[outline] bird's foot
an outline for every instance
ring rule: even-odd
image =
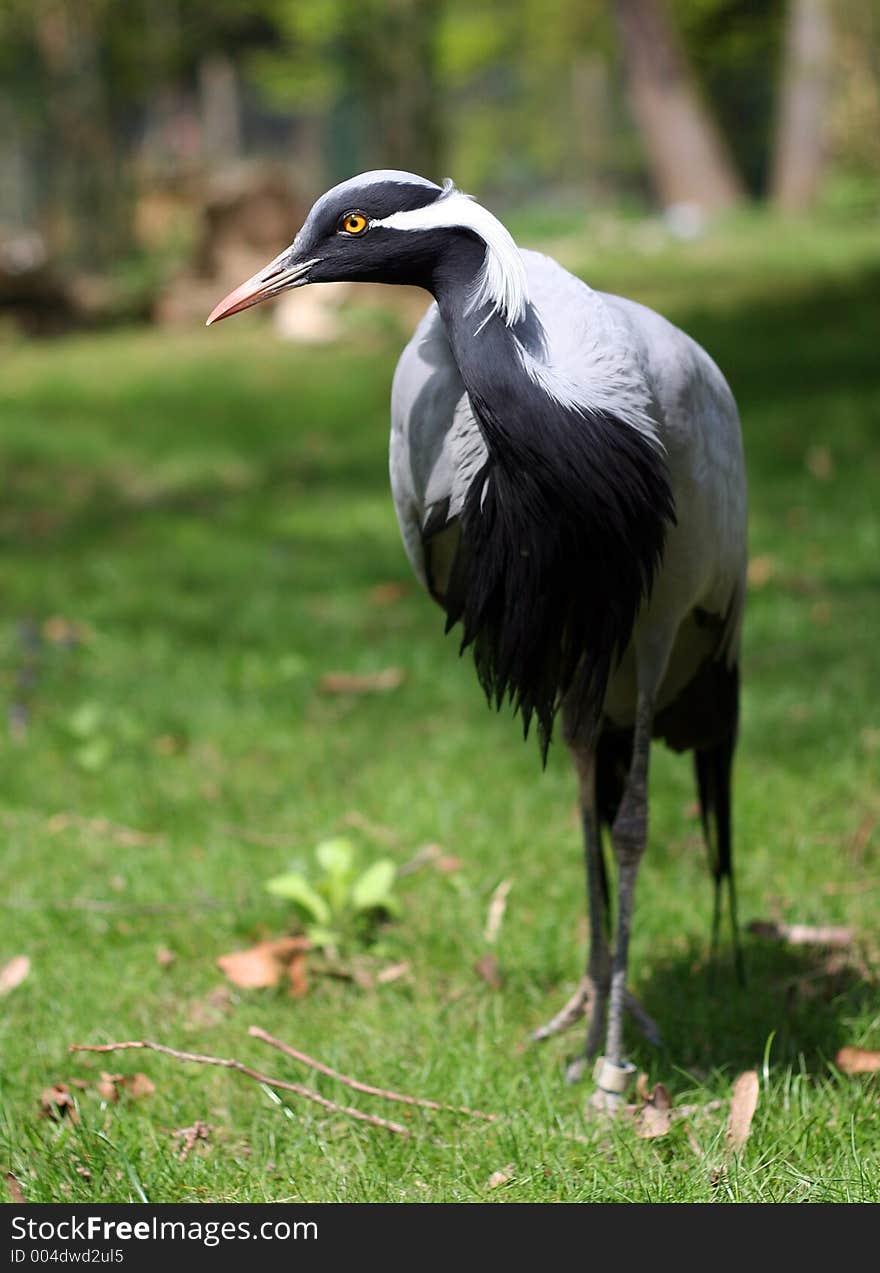
[[[614,1063],[603,1057],[598,1057],[593,1072],[596,1083],[596,1088],[590,1099],[590,1105],[595,1109],[605,1114],[616,1115],[624,1104],[627,1091],[636,1073],[636,1066],[631,1062],[622,1059],[620,1063]]]
[[[544,1025],[534,1030],[530,1036],[533,1041],[541,1041],[566,1030],[577,1023],[589,1013],[595,996],[595,992],[592,980],[589,976],[584,976],[574,993],[560,1010]]]
[[[591,1061],[598,1050],[597,1028],[602,1027],[607,994],[598,994],[592,978],[584,976],[573,994],[558,1013],[545,1024],[532,1032],[531,1037],[532,1041],[541,1041],[570,1028],[586,1016],[590,1016],[591,1026],[580,1072],[574,1077],[580,1077],[587,1061]],[[624,1001],[625,1009],[638,1027],[645,1038],[653,1046],[660,1046],[662,1041],[658,1025],[646,1011],[635,995],[627,990]],[[573,1071],[578,1063],[574,1061],[568,1070]]]
[[[662,1046],[662,1039],[658,1025],[646,1011],[636,996],[626,990],[624,1002],[625,1010],[638,1027],[646,1041],[653,1046],[658,1047]]]
[[[601,1037],[605,1014],[605,998],[598,998],[594,1004],[584,1048],[580,1055],[571,1060],[566,1069],[566,1080],[570,1083],[579,1082],[598,1053],[601,1045]],[[624,1000],[625,1010],[633,1019],[648,1042],[655,1046],[660,1046],[661,1040],[658,1026],[645,1010],[637,998],[627,990]],[[601,1067],[611,1065],[599,1056],[593,1072],[600,1089],[609,1087],[600,1076]],[[633,1068],[628,1062],[622,1062],[624,1072],[629,1075]],[[615,1102],[610,1095],[606,1105],[610,1108]]]

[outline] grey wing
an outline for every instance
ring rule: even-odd
[[[649,309],[618,297],[604,296],[603,300],[628,330],[631,347],[639,351],[647,382],[657,405],[658,431],[665,449],[678,510],[678,524],[670,530],[667,542],[664,575],[659,582],[658,598],[686,580],[694,592],[693,601],[708,612],[725,616],[723,644],[727,657],[736,657],[745,597],[747,490],[741,430],[736,403],[723,375],[706,351],[689,336]]]
[[[488,455],[473,414],[436,305],[431,305],[400,358],[393,381],[391,403],[390,471],[392,494],[404,545],[415,574],[436,599],[441,599],[458,542],[457,519],[469,487],[485,463]]]

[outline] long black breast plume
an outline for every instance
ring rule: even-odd
[[[462,650],[472,647],[479,677],[490,702],[499,707],[508,699],[521,714],[526,735],[535,716],[542,756],[545,763],[556,712],[563,697],[568,695],[577,729],[588,729],[598,720],[611,670],[628,644],[639,605],[649,595],[662,555],[667,527],[675,521],[674,504],[664,457],[639,431],[607,412],[567,408],[555,403],[537,419],[499,417],[489,402],[471,390],[469,396],[488,449],[488,460],[470,486],[460,518],[460,539],[443,600],[449,630],[460,621],[463,628]]]

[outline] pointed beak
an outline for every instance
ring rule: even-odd
[[[230,293],[216,305],[206,321],[206,326],[244,310],[289,289],[302,286],[308,282],[308,270],[317,263],[317,258],[305,261],[295,261],[292,249],[287,249],[264,268]]]

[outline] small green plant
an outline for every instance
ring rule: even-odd
[[[265,885],[269,892],[293,903],[302,921],[305,933],[314,946],[329,949],[337,949],[353,937],[367,944],[373,939],[377,925],[381,920],[399,915],[400,905],[393,892],[396,870],[394,862],[387,858],[376,860],[363,870],[359,870],[354,844],[346,838],[339,837],[320,842],[313,853],[320,873],[311,880],[303,870],[294,870],[272,878]]]

